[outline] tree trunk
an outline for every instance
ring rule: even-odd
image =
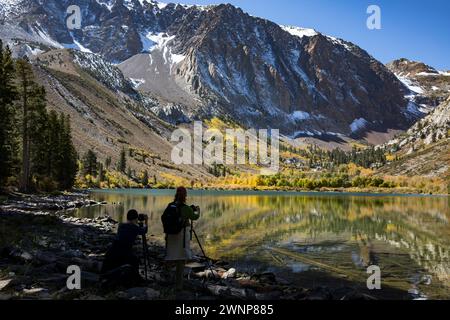
[[[23,93],[22,100],[23,117],[22,130],[22,141],[23,145],[22,156],[22,175],[21,190],[25,193],[29,191],[30,171],[30,145],[28,127],[28,81],[27,76],[24,71],[22,74],[22,82],[23,90],[22,95]]]

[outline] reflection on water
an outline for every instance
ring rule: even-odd
[[[357,279],[361,282],[368,277],[365,272],[369,265],[379,265],[382,270],[383,283],[388,286],[431,298],[450,298],[450,228],[449,197],[381,196],[359,195],[237,192],[198,192],[190,193],[189,204],[201,205],[203,218],[196,225],[198,233],[202,234],[209,256],[234,262],[241,268],[249,268],[259,272],[266,271],[278,272],[293,281],[303,282],[301,274],[314,270],[341,277]],[[97,200],[109,202],[107,206],[80,209],[74,214],[86,217],[109,215],[122,222],[127,210],[133,208],[150,215],[152,234],[159,239],[163,238],[160,216],[173,196],[173,191],[121,190],[94,192],[91,196]],[[321,282],[319,278],[313,281]]]

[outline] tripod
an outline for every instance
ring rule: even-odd
[[[191,231],[194,235],[199,246],[202,252],[202,253],[208,264],[209,269],[211,272],[214,278],[216,278],[216,274],[214,272],[212,267],[211,260],[206,254],[201,243],[197,234],[193,227],[193,223],[191,221]]]
[[[148,270],[150,266],[149,258],[149,254],[148,247],[147,239],[146,235],[142,235],[142,246],[143,254],[144,266],[144,270],[145,280],[149,281],[148,280]]]

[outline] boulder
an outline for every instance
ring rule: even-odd
[[[38,299],[50,299],[51,296],[50,295],[47,289],[41,288],[32,288],[30,289],[23,289],[22,294],[26,297],[30,297]]]
[[[12,281],[12,279],[8,279],[4,280],[0,280],[0,291],[2,291],[2,290],[7,288]]]
[[[225,286],[216,285],[210,284],[209,283],[206,287],[207,289],[212,295],[222,297],[229,297],[231,294],[231,289]]]
[[[224,273],[222,275],[222,279],[235,278],[237,273],[236,269],[232,268],[230,269]]]

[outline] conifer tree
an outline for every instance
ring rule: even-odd
[[[59,150],[61,150],[61,161],[58,165],[58,174],[57,179],[59,188],[65,190],[71,189],[75,182],[76,177],[78,170],[77,160],[78,156],[72,140],[70,120],[70,115],[65,117],[61,113],[60,120],[62,129],[61,133]]]
[[[126,153],[125,148],[123,148],[120,155],[118,164],[117,165],[117,170],[125,174],[127,168],[127,164]]]
[[[147,170],[144,170],[142,173],[141,178],[141,182],[143,186],[147,186],[149,182],[149,175]]]
[[[31,154],[30,127],[30,119],[32,116],[32,110],[31,99],[33,95],[33,89],[34,85],[33,72],[30,64],[25,59],[19,59],[16,63],[17,81],[18,79],[19,102],[21,113],[20,127],[21,131],[22,159],[22,164],[20,188],[23,192],[30,192],[31,172],[31,162],[30,158]]]
[[[100,183],[104,181],[105,181],[105,172],[103,163],[99,162],[98,164],[98,168],[97,183],[100,187]]]
[[[105,166],[108,171],[109,169],[110,165],[111,167],[111,163],[112,161],[111,156],[108,156],[105,161]]]
[[[0,41],[0,186],[4,185],[7,178],[13,174],[14,168],[17,161],[17,151],[18,147],[16,137],[13,103],[17,97],[14,82],[15,70],[11,52],[8,47],[4,48],[1,39]]]
[[[97,162],[97,157],[96,153],[91,150],[88,150],[84,156],[82,161],[83,165],[83,174],[87,175],[96,176],[97,176],[98,163]]]
[[[31,92],[32,92],[32,96],[30,99],[30,103],[33,107],[32,113],[30,112],[29,124],[30,138],[30,160],[31,164],[30,175],[36,175],[40,178],[45,176],[47,177],[51,177],[51,173],[48,167],[48,160],[47,158],[52,151],[49,142],[49,121],[46,107],[45,88],[35,85],[34,86]]]

